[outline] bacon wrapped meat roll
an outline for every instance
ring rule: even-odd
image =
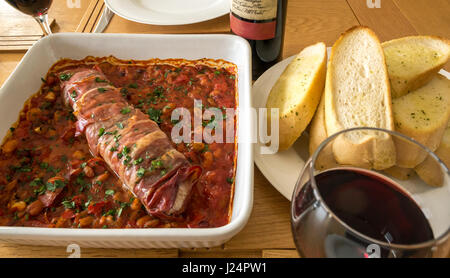
[[[95,69],[79,69],[61,73],[62,78],[61,83],[65,103],[74,108],[74,115],[78,118],[77,127],[77,133],[85,133],[91,152],[95,155],[100,155],[126,186],[142,203],[150,214],[162,218],[175,217],[184,211],[189,200],[190,194],[193,186],[201,174],[201,168],[193,165],[179,152],[172,145],[165,133],[159,129],[158,125],[145,114],[127,103],[121,94],[119,89],[115,88],[100,71]]]

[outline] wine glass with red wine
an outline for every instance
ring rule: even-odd
[[[301,257],[354,257],[358,258],[421,257],[447,257],[450,250],[450,174],[446,166],[433,152],[416,141],[396,132],[375,128],[353,128],[332,135],[321,144],[306,164],[298,180],[293,194],[291,206],[291,221],[294,240]],[[352,155],[342,156],[342,140],[354,140],[362,136],[368,136],[376,134],[385,140],[392,149],[407,146],[408,152],[419,158],[414,170],[398,168],[391,168],[380,170],[374,170],[367,166],[374,157],[369,155],[376,149],[378,158],[385,155],[389,147],[372,144],[363,151],[358,150],[351,143],[344,153]]]
[[[52,0],[4,0],[8,3],[15,8],[23,13],[33,16],[38,23],[41,27],[45,35],[49,35],[52,33],[48,21],[48,17],[47,13],[52,3]]]

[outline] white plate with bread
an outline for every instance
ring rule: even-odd
[[[318,43],[306,48],[301,52],[278,63],[265,72],[253,85],[253,107],[258,108],[279,108],[279,150],[274,154],[261,154],[262,143],[256,143],[254,155],[256,165],[273,186],[284,196],[290,200],[297,179],[309,156],[326,137],[343,129],[359,126],[379,127],[400,132],[415,139],[436,153],[446,165],[450,167],[450,73],[442,69],[450,58],[450,40],[428,36],[419,36],[407,37],[381,43],[373,31],[364,27],[355,27],[343,33],[334,46],[327,49],[323,43]],[[414,176],[410,182],[423,180],[432,186],[432,176],[427,170],[427,161],[423,161],[425,156],[417,151],[395,142],[395,147],[384,138],[373,136],[362,136],[362,138],[353,138],[351,142],[343,142],[340,154],[334,149],[334,157],[341,163],[349,163],[379,170],[384,169],[401,180]],[[374,153],[374,146],[382,146],[383,155]],[[323,161],[323,167],[329,167],[337,161]],[[324,59],[328,62],[326,69]]]

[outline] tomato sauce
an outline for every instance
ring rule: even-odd
[[[236,143],[172,143],[192,163],[203,167],[203,173],[193,190],[189,205],[181,217],[176,220],[163,220],[148,215],[138,199],[122,186],[120,181],[100,157],[92,157],[84,135],[76,136],[75,118],[72,109],[64,105],[60,89],[59,78],[51,69],[40,91],[29,99],[20,114],[18,121],[1,147],[0,160],[0,226],[62,227],[81,228],[146,228],[169,227],[218,227],[229,223],[235,173]],[[194,115],[194,99],[202,102],[202,111],[210,107],[221,109],[225,116],[225,108],[237,108],[236,71],[234,67],[216,67],[202,63],[172,63],[161,60],[157,63],[144,63],[126,62],[114,63],[107,59],[97,58],[96,63],[114,87],[121,88],[122,96],[131,104],[143,111],[170,137],[172,129],[178,122],[171,120],[172,110],[181,107],[186,108]],[[217,119],[202,122],[202,129],[214,129]],[[92,57],[88,66],[82,60],[66,67],[92,67]],[[225,129],[226,116],[222,122]]]

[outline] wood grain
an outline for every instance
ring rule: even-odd
[[[269,249],[267,250],[263,250],[262,253],[262,257],[265,258],[300,258],[299,254],[298,253],[295,249],[291,250],[292,249],[285,250],[287,249]]]
[[[0,38],[0,51],[26,51],[38,40],[44,35],[40,27],[33,17],[22,13],[10,6],[4,1],[0,1],[0,25],[2,30]],[[49,22],[53,32],[63,32],[74,31],[79,22],[84,10],[91,1],[89,0],[80,0],[80,7],[69,8],[66,3],[66,1],[53,1],[51,8],[49,10]]]
[[[434,35],[443,37],[450,39],[450,0],[413,0],[415,1],[407,0],[393,0],[398,8],[420,35]]]
[[[81,258],[96,258],[100,257],[115,258],[173,258],[178,257],[178,249],[108,249],[86,248],[81,248],[80,252]],[[67,258],[71,253],[66,251],[66,247],[38,246],[29,246],[4,243],[0,243],[0,258]]]
[[[78,7],[69,8],[67,5],[67,1],[53,1],[48,13],[50,17],[55,18],[56,22],[54,30],[52,29],[54,33],[61,32],[74,32],[77,28],[86,10],[92,1],[97,1],[95,0],[80,0],[80,6]]]
[[[394,0],[381,0],[381,8],[368,8],[366,1],[356,0],[347,0],[347,1],[353,12],[356,16],[360,24],[368,27],[375,31],[380,40],[384,41],[408,35],[415,35],[418,33],[415,29],[393,1]]]
[[[97,25],[106,6],[103,0],[99,0],[93,11],[89,21],[87,23],[83,32],[88,33],[92,33]]]
[[[209,33],[229,33],[229,16],[227,15],[218,18],[203,22],[193,24],[183,25],[166,26],[150,25],[129,21],[116,15],[114,15],[111,20],[111,21],[104,32],[107,33],[137,33],[160,34],[180,34]]]
[[[33,44],[43,37],[43,33],[41,30],[41,34],[34,34],[33,36],[33,32],[30,32],[30,35],[17,36],[13,35],[1,35],[0,38],[0,50],[1,52],[10,51],[25,51],[32,47]],[[51,29],[53,25],[54,27],[55,20],[50,18],[48,19],[50,27]]]
[[[306,1],[288,1],[288,9],[286,21],[286,27],[283,57],[287,57],[299,53],[305,47],[320,41],[325,42],[329,47],[333,44],[340,34],[351,27],[359,24],[352,11],[345,0],[310,0]]]
[[[231,240],[225,244],[225,250],[230,249],[256,249],[295,248],[291,234],[290,221],[290,202],[286,199],[266,180],[257,167],[255,167],[255,176],[254,204],[252,213],[249,221],[245,228],[236,236]]]
[[[24,55],[23,51],[19,51],[15,52],[0,52],[0,84],[3,84],[4,82],[15,68]]]
[[[262,251],[257,249],[253,250],[226,250],[222,248],[212,248],[210,249],[201,249],[185,250],[183,249],[179,250],[179,257],[186,258],[262,258]]]
[[[88,5],[75,31],[76,32],[84,32],[88,28],[87,27],[92,21],[95,23],[97,15],[99,14],[94,14],[95,11],[98,6],[102,6],[103,1],[99,0],[92,0]]]

